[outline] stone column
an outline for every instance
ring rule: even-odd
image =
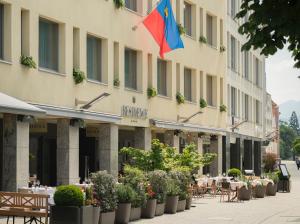
[[[210,147],[210,151],[211,153],[215,153],[217,154],[217,158],[211,163],[210,168],[211,168],[210,170],[210,174],[213,176],[217,176],[219,172],[219,157],[223,158],[222,157],[221,155],[220,157],[219,151],[219,147],[218,143],[219,141],[218,139],[216,140],[211,140]]]
[[[174,134],[174,131],[172,130],[168,130],[170,131],[166,131],[165,134],[165,143],[172,147],[175,147],[178,151],[179,147],[179,136]]]
[[[218,174],[222,174],[222,166],[223,156],[222,151],[223,153],[222,148],[223,144],[222,139],[222,135],[218,135],[218,141],[217,139],[218,144],[217,142],[218,146],[217,144],[218,152],[217,151],[218,155]]]
[[[230,160],[231,156],[231,146],[230,141],[231,135],[232,134],[228,133],[226,135],[226,171],[231,168],[230,166],[231,162],[231,158]]]
[[[198,141],[197,146],[198,152],[201,156],[203,153],[203,142],[202,138],[198,137]],[[203,167],[200,167],[199,172],[198,170],[198,174],[201,174],[202,176],[203,172]]]
[[[116,177],[118,176],[118,126],[114,124],[101,124],[99,128],[99,136],[98,143],[99,157],[98,162],[99,160],[99,166],[100,170],[105,170]]]
[[[150,150],[151,148],[151,141],[152,139],[151,134],[151,130],[150,128],[136,127],[135,130],[134,143],[134,147],[139,149]]]
[[[57,122],[57,181],[58,185],[65,185],[77,183],[79,182],[79,127],[75,126],[70,126],[70,119],[59,119]]]
[[[3,151],[1,165],[2,163],[2,191],[10,191],[14,192],[20,187],[27,186],[29,179],[29,123],[17,121],[17,115],[8,114],[4,114],[3,117]]]

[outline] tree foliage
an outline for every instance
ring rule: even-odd
[[[297,115],[295,111],[293,111],[289,121],[289,126],[298,134],[296,135],[300,135],[300,131],[298,119]]]
[[[284,45],[288,45],[288,49],[292,52],[292,56],[295,62],[295,67],[300,69],[300,28],[299,30],[300,24],[299,16],[300,8],[300,1],[296,0],[244,0],[242,3],[240,12],[236,16],[236,17],[245,21],[239,28],[239,32],[247,36],[248,41],[242,47],[243,50],[249,50],[253,47],[255,49],[261,49],[261,54],[266,56],[275,54],[278,49],[283,49]]]
[[[296,138],[296,134],[294,130],[286,123],[285,122],[281,122],[280,127],[280,155],[282,159],[287,159],[291,158],[292,154],[293,143]]]
[[[300,155],[300,137],[298,137],[293,143],[293,149],[296,155]]]

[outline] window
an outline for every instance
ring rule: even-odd
[[[167,62],[160,59],[158,59],[157,62],[157,86],[158,94],[165,96],[167,96]]]
[[[231,0],[231,17],[234,18],[235,18],[236,14],[236,0]]]
[[[237,109],[236,111],[237,107],[237,100],[236,89],[233,87],[231,87],[231,114],[232,116],[236,116],[237,114],[236,115]]]
[[[259,66],[259,62],[258,58],[255,58],[255,75],[256,85],[259,86],[260,86],[260,73]]]
[[[207,76],[207,104],[211,106],[213,106],[213,77],[211,76]]]
[[[249,58],[249,53],[250,52],[246,51],[244,53],[244,69],[245,69],[244,71],[245,79],[249,80],[249,62],[250,56]]]
[[[244,114],[245,112],[244,117],[247,122],[249,119],[249,97],[246,93],[244,96],[245,97],[244,100]]]
[[[192,36],[192,5],[186,2],[184,2],[184,26],[186,33],[186,35],[191,36]]]
[[[29,54],[30,42],[29,38],[30,40],[29,34],[30,36],[29,28],[30,24],[29,26],[30,21],[29,16],[29,11],[27,10],[22,9],[21,12],[21,55],[25,55],[28,56]]]
[[[4,8],[2,4],[0,4],[0,59],[3,59],[4,58],[3,53],[3,45],[4,33],[3,29],[4,23]]]
[[[235,71],[236,71],[236,40],[232,35],[231,37],[231,69]]]
[[[191,102],[192,100],[192,70],[187,68],[185,68],[184,71],[184,96],[186,100]]]
[[[256,123],[259,124],[260,124],[260,103],[257,99],[256,101]]]
[[[125,0],[125,7],[133,11],[137,12],[137,0]]]
[[[40,67],[56,71],[58,71],[59,46],[59,25],[56,23],[44,19],[40,19],[39,22],[39,65]]]
[[[137,88],[137,52],[133,50],[129,49],[125,49],[125,87],[128,88],[136,90]]]
[[[206,26],[207,30],[206,28],[207,32],[207,43],[212,46],[213,44],[213,17],[209,15],[207,15],[206,22],[207,23]]]
[[[88,35],[87,38],[87,78],[92,80],[96,80],[97,81],[102,82],[102,43],[101,39]]]

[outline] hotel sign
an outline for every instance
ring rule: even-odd
[[[121,114],[123,117],[127,117],[135,119],[147,119],[148,115],[148,110],[146,109],[130,106],[123,105],[121,109]]]
[[[43,120],[39,120],[38,122],[31,124],[30,125],[30,132],[33,133],[47,133],[48,131],[47,125],[47,121]]]

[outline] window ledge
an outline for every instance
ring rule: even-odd
[[[187,35],[189,34],[184,34],[185,37],[189,39],[193,39],[192,40],[196,41],[196,38],[193,36]]]
[[[210,48],[214,50],[218,50],[217,46],[211,45],[207,43],[206,45]]]
[[[208,105],[207,108],[213,109],[217,109],[217,106]]]
[[[143,17],[143,14],[139,12],[133,10],[126,7],[124,7],[125,10],[136,15],[140,17]]]
[[[3,60],[5,59],[0,59],[0,63],[11,65],[12,65],[12,62],[11,61]]]
[[[109,86],[107,85],[109,84],[101,82],[96,80],[88,79],[87,78],[87,82],[90,83],[97,84],[105,86]]]
[[[45,72],[46,73],[53,74],[65,77],[67,75],[65,73],[61,73],[56,71],[43,68],[38,68],[38,71]]]
[[[157,96],[160,98],[168,100],[172,100],[172,97],[158,94]]]
[[[193,105],[196,105],[197,103],[193,101],[185,100],[185,103]]]
[[[143,91],[133,89],[126,87],[125,86],[125,90],[131,92],[142,94],[143,94]]]

